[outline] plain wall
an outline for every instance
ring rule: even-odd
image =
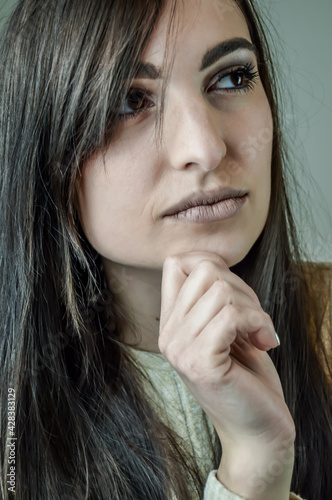
[[[287,100],[284,115],[287,126],[286,138],[291,145],[297,160],[293,165],[298,179],[304,191],[301,195],[302,217],[298,217],[300,224],[300,234],[308,246],[309,256],[312,260],[332,262],[332,29],[331,25],[332,13],[332,0],[259,0],[259,4],[263,6],[263,12],[267,13],[276,31],[274,38],[280,47],[279,61],[282,79],[285,83],[282,89]]]
[[[287,126],[287,137],[297,158],[292,165],[302,187],[300,201],[305,215],[298,215],[299,232],[307,246],[310,260],[332,262],[332,90],[332,0],[258,0],[276,30],[274,38],[280,49],[279,63],[283,82],[282,92],[286,97],[284,116]],[[0,0],[0,22],[6,18],[14,2],[13,0]]]

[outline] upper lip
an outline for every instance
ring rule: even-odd
[[[224,187],[216,190],[211,191],[207,192],[199,191],[195,192],[184,198],[167,209],[163,216],[164,217],[175,215],[179,213],[187,210],[194,207],[201,206],[212,205],[219,202],[227,199],[236,198],[241,198],[248,194],[248,192],[243,190],[228,187]]]

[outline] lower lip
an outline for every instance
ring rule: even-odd
[[[175,220],[192,223],[204,223],[225,220],[235,215],[243,206],[247,199],[248,195],[242,197],[226,199],[211,205],[203,205],[197,206],[167,217]]]

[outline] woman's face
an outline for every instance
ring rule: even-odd
[[[176,26],[176,33],[167,36],[169,18],[167,10],[156,27],[141,60],[141,69],[124,104],[115,137],[106,152],[94,155],[84,166],[78,188],[79,208],[82,225],[86,235],[92,245],[106,260],[136,267],[159,269],[168,255],[193,251],[208,251],[221,255],[230,267],[244,258],[260,234],[265,224],[269,208],[272,137],[272,119],[269,104],[259,77],[256,56],[245,19],[237,6],[228,0],[184,0]],[[161,135],[158,135],[158,121],[163,82],[163,66],[166,48],[172,64],[168,69]]]

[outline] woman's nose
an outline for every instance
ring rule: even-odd
[[[222,135],[220,116],[220,112],[215,108],[201,95],[192,96],[190,100],[187,92],[185,99],[177,99],[172,102],[169,98],[165,111],[164,125],[163,132],[165,151],[169,162],[172,167],[179,170],[183,170],[195,165],[206,171],[214,170],[219,166],[226,153],[226,145]]]

